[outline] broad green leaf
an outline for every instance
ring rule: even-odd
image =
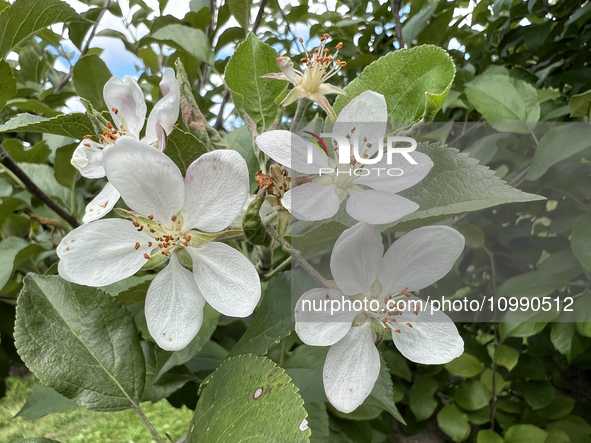
[[[395,404],[394,400],[393,383],[387,366],[383,358],[381,358],[381,367],[379,376],[369,396],[364,402],[362,406],[372,406],[377,407],[381,410],[385,410],[388,412],[401,423],[405,423]]]
[[[94,108],[100,111],[106,108],[103,96],[103,89],[105,84],[112,76],[108,68],[102,59],[96,55],[85,55],[76,62],[73,72],[73,78],[74,86],[80,97],[84,98],[92,104]]]
[[[33,438],[29,438],[15,441],[12,443],[61,443],[56,440],[46,438],[42,437],[35,437]]]
[[[312,403],[305,403],[304,406],[308,414],[307,421],[311,430],[310,443],[330,443],[329,421],[329,417],[327,412],[325,403],[321,402],[314,402]]]
[[[588,122],[591,120],[591,90],[575,95],[573,95],[569,101],[568,106],[570,111],[571,117],[586,117]]]
[[[585,337],[591,337],[591,297],[587,294],[583,296],[576,299],[574,303],[574,316],[576,323],[576,329],[579,334]]]
[[[60,184],[59,184],[55,178],[53,168],[45,164],[21,163],[19,165],[24,172],[30,177],[31,177],[35,184],[50,196],[59,199],[67,209],[71,209],[71,190]],[[76,194],[77,204],[78,207],[84,207],[84,200],[82,196]]]
[[[559,314],[551,311],[557,307],[554,304],[552,310],[548,313],[518,312],[518,321],[505,320],[508,315],[507,313],[502,323],[499,324],[499,331],[502,341],[510,337],[528,337],[536,334],[543,330],[547,323]],[[535,321],[536,317],[544,318],[549,313],[547,321]]]
[[[527,424],[523,425],[519,425],[514,425],[508,429],[505,435],[505,443],[544,443],[548,433],[536,426]]]
[[[402,26],[402,35],[404,42],[410,45],[417,36],[424,28],[428,26],[428,23],[432,15],[437,8],[439,1],[434,1],[432,2],[428,2],[423,6],[421,10],[405,21]]]
[[[496,432],[486,429],[488,430],[480,430],[477,435],[476,439],[476,443],[504,443],[503,437],[499,436]]]
[[[493,374],[492,370],[487,368],[481,375],[480,380],[483,385],[491,392],[493,392]],[[497,395],[501,393],[504,388],[504,384],[505,380],[499,372],[495,372],[494,389]]]
[[[475,376],[481,373],[484,369],[484,365],[477,358],[470,354],[464,352],[463,354],[445,365],[446,370],[454,375],[467,378]]]
[[[303,345],[296,348],[288,359],[284,362],[283,366],[288,374],[292,379],[294,383],[300,390],[301,395],[307,403],[312,402],[323,402],[327,400],[324,390],[322,376],[322,372],[327,353],[329,348]]]
[[[191,134],[183,131],[177,128],[171,134],[167,141],[165,153],[174,161],[184,175],[190,164],[208,151],[204,143]]]
[[[251,244],[269,247],[273,240],[271,236],[267,231],[266,228],[261,219],[260,210],[265,200],[256,196],[248,206],[242,219],[242,226],[246,240],[248,240]]]
[[[17,0],[8,8],[4,9],[0,15],[0,57],[4,57],[14,48],[25,39],[37,32],[55,23],[80,22],[84,21],[67,3],[59,0]]]
[[[170,24],[154,32],[150,37],[157,40],[170,41],[198,60],[213,65],[214,61],[214,56],[210,48],[210,43],[208,38],[203,31],[178,24]]]
[[[548,406],[555,396],[555,390],[551,383],[547,381],[541,381],[529,380],[522,388],[522,393],[525,400],[532,408],[534,410],[540,409]]]
[[[567,415],[567,416],[551,423],[551,427],[557,427],[564,431],[568,434],[571,443],[586,443],[591,441],[591,427],[582,417],[575,415]],[[514,443],[518,442],[510,442]]]
[[[0,289],[2,289],[8,282],[15,268],[24,261],[44,251],[44,248],[37,244],[31,243],[22,238],[14,237],[9,237],[0,242]]]
[[[571,247],[574,254],[581,264],[585,269],[591,271],[591,214],[585,214],[576,220],[572,230],[571,241]]]
[[[455,392],[454,399],[460,408],[470,411],[474,411],[482,408],[486,406],[490,400],[492,395],[490,391],[479,381],[471,380],[466,380],[459,385]]]
[[[27,366],[43,383],[68,398],[90,409],[102,411],[113,411],[129,408],[140,400],[145,381],[145,363],[136,328],[129,312],[102,290],[73,284],[65,281],[57,276],[45,277],[37,275],[30,275],[25,278],[25,285],[18,299],[15,333],[15,343],[20,355]]]
[[[12,69],[9,63],[3,60],[0,60],[0,109],[3,108],[7,101],[14,96],[17,92],[17,87],[16,80],[12,71]]]
[[[431,45],[425,45],[406,50],[399,50],[389,53],[366,67],[360,75],[347,86],[345,90],[351,99],[368,90],[372,90],[385,96],[387,105],[389,122],[413,122],[422,118],[425,121],[432,121],[435,115],[443,105],[450,89],[455,75],[455,66],[451,58],[445,50]],[[335,102],[334,110],[338,114],[348,102],[345,97],[339,96]]]
[[[155,378],[160,367],[162,358],[167,358],[162,354],[166,352],[160,348],[153,342],[145,340],[141,342],[146,364],[146,382],[141,401],[152,401],[154,402],[167,397],[185,385],[190,380],[197,380],[193,373],[189,369],[184,366],[180,366],[163,375],[157,382]]]
[[[591,128],[588,124],[578,123],[569,123],[557,126],[553,126],[544,135],[540,140],[535,152],[529,171],[526,177],[527,180],[536,180],[543,176],[551,166],[584,150],[591,147]]]
[[[54,159],[54,175],[58,183],[66,187],[71,188],[78,175],[78,171],[71,163],[72,156],[74,151],[78,145],[77,143],[73,143],[59,147],[56,151]]]
[[[478,226],[471,224],[465,223],[454,225],[454,228],[460,232],[464,236],[467,246],[473,249],[484,248],[485,244],[485,236],[482,230]]]
[[[573,410],[575,402],[572,398],[566,396],[560,395],[556,395],[548,405],[536,411],[537,414],[546,419],[550,420],[554,420],[559,419],[569,414]]]
[[[243,157],[247,164],[251,181],[251,193],[256,193],[258,186],[253,179],[256,173],[260,168],[259,162],[255,153],[253,146],[252,136],[245,125],[238,128],[232,131],[224,137],[224,142],[227,143],[228,147],[238,152]]]
[[[553,427],[545,428],[548,435],[544,443],[571,443],[571,439],[567,433],[561,429]]]
[[[231,351],[229,356],[235,356],[241,354],[264,355],[270,347],[277,343],[293,331],[293,327],[291,305],[291,281],[289,273],[282,273],[271,280],[267,287],[262,301],[249,327]]]
[[[437,390],[438,384],[433,378],[421,376],[415,376],[414,384],[413,385],[408,392],[409,405],[411,410],[417,421],[422,421],[428,419],[434,412],[437,407],[438,403],[434,398],[434,394]]]
[[[54,390],[40,383],[33,388],[24,405],[15,417],[22,417],[31,420],[35,420],[48,414],[66,412],[79,407],[76,403],[60,394]]]
[[[15,139],[8,139],[3,142],[3,146],[5,149],[16,162],[46,164],[51,151],[46,142],[43,140],[27,150],[19,140]]]
[[[568,281],[567,279],[559,278],[548,272],[538,271],[534,271],[513,277],[505,281],[499,288],[499,297],[541,297],[546,296],[565,286]]]
[[[94,130],[90,121],[86,115],[82,113],[63,114],[52,118],[47,118],[25,113],[19,114],[0,126],[0,132],[36,132],[47,133],[69,137],[76,139],[81,139],[88,134],[94,134]]]
[[[442,431],[455,442],[462,442],[469,436],[471,428],[470,424],[466,415],[453,405],[449,405],[442,408],[437,415],[437,422]]]
[[[261,357],[241,355],[224,361],[212,375],[204,389],[198,402],[187,443],[216,442],[242,440],[247,438],[258,443],[274,443],[281,441],[293,443],[309,442],[310,430],[305,421],[307,414],[297,388],[283,369],[277,366],[271,360]]]
[[[466,94],[470,102],[476,109],[498,132],[514,132],[526,134],[530,132],[530,128],[526,123],[531,122],[538,122],[540,114],[540,109],[537,94],[534,87],[522,80],[499,74],[483,74],[465,85]]]
[[[279,71],[275,61],[279,55],[273,48],[260,41],[254,34],[250,33],[244,42],[239,45],[227,65],[225,72],[225,82],[232,95],[235,106],[245,120],[245,114],[256,123],[259,132],[266,130],[275,120],[279,111],[275,98],[286,88],[286,82],[273,79],[260,78],[265,74]]]
[[[250,18],[251,4],[251,0],[229,0],[228,2],[230,10],[232,14],[236,20],[245,31],[248,31]]]
[[[517,364],[520,355],[518,351],[514,348],[506,345],[500,344],[494,348],[494,358],[497,365],[502,366],[511,371]]]
[[[589,347],[591,340],[585,337],[581,337],[576,331],[577,325],[571,322],[557,322],[552,324],[552,327],[550,336],[552,343],[557,351],[566,356],[568,361],[571,362],[576,357],[584,352]],[[578,308],[575,304],[574,309]]]

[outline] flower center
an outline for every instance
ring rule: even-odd
[[[117,108],[111,108],[114,114],[118,115],[120,122],[120,126],[119,130],[115,128],[111,122],[106,122],[106,127],[103,133],[99,135],[100,141],[107,144],[114,144],[117,139],[118,138],[126,134],[127,130],[125,120],[122,116],[120,116]]]
[[[302,47],[303,52],[307,55],[299,60],[307,66],[303,73],[295,69],[294,71],[301,75],[300,85],[309,95],[317,92],[321,84],[325,83],[328,79],[335,75],[342,67],[346,66],[346,62],[337,59],[338,52],[343,46],[343,42],[337,43],[335,54],[329,55],[329,49],[325,48],[329,35],[325,33],[320,40],[321,44],[310,53],[306,49],[303,44],[303,39],[300,37],[298,41]]]
[[[150,254],[144,254],[145,259],[149,259],[157,254],[161,254],[167,257],[176,249],[188,246],[191,239],[191,235],[186,235],[182,233],[183,220],[181,214],[171,217],[171,226],[165,226],[158,222],[154,221],[154,217],[150,214],[147,218],[143,217],[138,217],[132,222],[137,230],[146,232],[154,240],[148,242],[148,247],[153,248]],[[137,251],[142,245],[138,242],[133,246]]]
[[[372,294],[371,300],[377,300],[379,305],[378,310],[367,312],[367,315],[382,326],[385,330],[391,330],[395,333],[401,333],[404,329],[412,328],[412,324],[408,322],[397,321],[396,317],[401,315],[406,312],[412,312],[417,316],[420,310],[420,301],[416,300],[409,300],[406,298],[413,297],[412,293],[408,292],[408,288],[404,288],[400,293],[388,295],[384,297],[382,294]]]

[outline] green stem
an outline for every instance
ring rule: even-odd
[[[308,106],[309,106],[310,102],[308,99],[304,98],[299,98],[298,101],[296,112],[295,112],[290,129],[291,132],[295,132],[297,128],[297,124],[300,122],[303,115]]]
[[[285,269],[291,264],[292,258],[290,255],[289,257],[271,271],[264,275],[262,278],[263,281],[267,281],[271,279],[274,276]]]
[[[152,424],[146,416],[140,406],[134,402],[133,404],[133,408],[144,424],[151,434],[153,439],[158,443],[167,443],[158,433]]]

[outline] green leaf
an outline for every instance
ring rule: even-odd
[[[61,443],[55,440],[42,437],[35,437],[33,438],[29,438],[15,441],[12,443]]]
[[[344,89],[351,99],[368,90],[372,90],[385,96],[387,105],[389,122],[412,122],[422,118],[426,121],[432,121],[434,116],[443,105],[450,89],[455,75],[455,66],[451,58],[446,51],[438,47],[429,45],[415,47],[409,50],[398,50],[385,55],[365,68],[361,74]],[[345,97],[339,96],[335,102],[334,110],[338,114],[348,102]]]
[[[108,68],[101,58],[97,55],[85,55],[78,60],[75,65],[73,71],[73,78],[74,86],[80,97],[89,101],[95,109],[100,110],[106,109],[105,103],[103,97],[103,88],[112,75]]]
[[[270,281],[267,287],[262,301],[249,327],[231,351],[229,356],[235,356],[241,354],[246,354],[261,355],[266,354],[267,350],[282,339],[289,335],[293,328],[291,304],[291,279],[289,273],[281,273]]]
[[[463,442],[469,436],[471,428],[467,416],[456,407],[453,404],[442,408],[437,415],[437,422],[442,431],[455,442]]]
[[[210,48],[210,43],[208,38],[203,31],[178,24],[170,24],[154,32],[150,37],[156,40],[160,40],[172,42],[177,46],[198,60],[213,65],[214,63],[214,56]]]
[[[568,281],[567,279],[559,278],[548,272],[538,271],[534,271],[513,277],[505,281],[499,288],[499,297],[509,297],[513,296],[522,297],[541,297],[546,296],[565,286]]]
[[[285,371],[266,358],[242,355],[224,361],[212,375],[198,402],[187,443],[234,441],[247,438],[258,443],[274,443],[281,441],[293,443],[309,442],[310,431],[304,421],[307,415],[302,399]]]
[[[511,337],[528,337],[536,334],[543,330],[547,323],[548,322],[526,322],[522,316],[521,321],[517,322],[504,322],[499,324],[499,332],[502,340]]]
[[[248,207],[242,220],[242,224],[245,238],[254,245],[260,245],[268,247],[270,246],[273,240],[269,233],[267,231],[261,219],[259,211],[260,211],[261,207],[265,200],[256,196]]]
[[[208,151],[204,143],[191,134],[183,131],[179,129],[175,129],[168,138],[166,146],[165,153],[171,158],[181,171],[184,176],[187,169],[191,163]]]
[[[25,113],[19,114],[0,126],[0,132],[36,132],[47,133],[69,137],[76,139],[81,139],[88,134],[94,134],[94,129],[90,121],[86,115],[82,113],[63,114],[52,118],[47,118]]]
[[[576,415],[567,415],[567,416],[551,423],[551,427],[557,427],[564,431],[568,434],[571,443],[586,443],[591,441],[591,426],[582,418]]]
[[[228,147],[240,153],[246,162],[249,170],[249,177],[252,179],[260,168],[259,162],[254,150],[252,136],[245,125],[231,131],[231,132],[224,137],[224,142],[227,143]],[[251,189],[251,193],[256,193],[258,186],[254,180],[252,180]]]
[[[381,358],[381,367],[379,376],[370,394],[364,402],[362,406],[373,406],[377,407],[381,410],[385,410],[388,412],[401,423],[405,424],[405,421],[399,412],[394,401],[394,389],[392,380],[387,366],[383,358]]]
[[[517,364],[520,355],[518,351],[512,347],[506,345],[500,344],[494,348],[494,358],[497,365],[502,366],[511,371]]]
[[[547,381],[536,381],[532,380],[525,383],[525,384],[522,388],[522,393],[525,400],[532,408],[534,410],[540,409],[548,406],[555,396],[555,390],[551,383]]]
[[[591,271],[591,214],[585,214],[576,220],[573,226],[571,238],[571,247],[574,254],[581,264],[586,270]]]
[[[572,398],[566,396],[560,395],[556,395],[548,405],[536,411],[537,414],[546,419],[551,420],[556,420],[562,418],[567,415],[573,410],[575,402]]]
[[[566,356],[568,361],[571,362],[574,358],[583,353],[590,344],[591,340],[580,336],[576,331],[577,328],[575,324],[570,322],[557,322],[552,324],[552,327],[550,336],[552,343],[557,351]]]
[[[50,196],[59,199],[69,210],[71,205],[71,190],[59,184],[55,178],[53,169],[51,166],[44,164],[20,163],[19,165],[24,172],[30,177],[31,177],[35,184]],[[83,198],[78,196],[81,201],[83,202]]]
[[[405,21],[402,26],[402,36],[405,43],[411,44],[422,30],[427,27],[431,17],[437,8],[439,1],[434,1],[432,2],[427,2],[425,6],[423,6],[421,10]]]
[[[0,109],[3,108],[7,101],[14,96],[17,92],[17,84],[11,67],[9,63],[3,60],[0,60]]]
[[[58,148],[55,153],[54,164],[54,175],[58,183],[66,187],[71,188],[73,184],[74,180],[76,180],[78,176],[78,171],[71,163],[73,153],[79,144],[73,143]]]
[[[500,436],[495,432],[491,430],[480,430],[477,435],[476,439],[476,443],[504,443],[504,439]]]
[[[493,374],[492,370],[487,368],[482,374],[480,378],[481,383],[491,392],[493,392]],[[495,383],[494,390],[498,396],[504,389],[504,384],[505,380],[500,373],[495,371]]]
[[[454,228],[460,232],[464,236],[467,246],[473,249],[484,248],[485,244],[485,236],[482,230],[478,226],[471,224],[465,223],[454,225]]]
[[[530,133],[530,127],[525,123],[539,121],[540,109],[537,94],[534,87],[522,80],[500,74],[485,74],[477,77],[465,85],[467,98],[480,114],[499,132],[515,132],[525,134]]]
[[[543,176],[551,166],[584,150],[591,147],[591,128],[588,124],[578,123],[570,123],[557,126],[553,125],[543,136],[540,140],[535,152],[529,171],[526,177],[527,180],[536,180]]]
[[[129,408],[140,400],[145,380],[145,363],[136,328],[129,312],[115,301],[111,296],[99,289],[69,283],[56,276],[46,277],[30,274],[24,281],[24,287],[18,299],[15,333],[15,343],[21,357],[28,367],[46,385],[79,404],[93,410],[112,411]]]
[[[84,20],[66,3],[59,0],[17,0],[10,7],[3,10],[0,16],[0,57],[4,57],[14,48],[25,39],[37,32],[55,23],[84,22]]]
[[[277,117],[279,109],[275,99],[286,87],[285,82],[272,79],[266,79],[260,78],[265,74],[280,71],[275,61],[279,55],[273,48],[260,41],[254,34],[250,33],[244,42],[239,45],[227,65],[225,72],[225,82],[232,95],[235,106],[242,116],[243,120],[247,120],[245,114],[256,123],[259,132],[266,130],[274,121]]]
[[[324,390],[322,375],[323,367],[329,347],[306,346],[302,345],[296,348],[288,359],[284,362],[283,366],[288,374],[292,379],[295,385],[299,387],[301,395],[307,403],[312,402],[323,402],[327,400]]]
[[[514,425],[508,429],[505,435],[505,443],[544,443],[548,433],[536,426],[527,424],[525,425]]]
[[[409,405],[411,410],[417,421],[422,421],[428,419],[433,413],[437,407],[438,403],[434,398],[434,394],[438,388],[438,384],[434,379],[427,377],[417,375],[415,378],[414,383],[408,392]]]
[[[574,316],[576,323],[576,329],[579,334],[585,337],[591,337],[591,297],[587,296],[577,298],[574,302]]]
[[[312,403],[305,403],[304,407],[308,413],[308,417],[307,418],[309,426],[311,430],[310,443],[330,443],[329,418],[325,403],[321,402],[314,402]]]
[[[40,383],[33,388],[24,405],[15,417],[22,417],[32,421],[52,413],[60,413],[69,411],[78,407],[76,403],[60,394],[54,390]]]
[[[43,140],[27,150],[19,140],[15,139],[8,139],[3,142],[3,146],[5,149],[16,162],[22,162],[31,163],[46,164],[51,151],[47,144],[47,142]]]
[[[45,250],[38,244],[31,243],[24,239],[16,237],[9,237],[1,242],[0,243],[0,290],[7,284],[11,277],[15,268],[21,263]]]
[[[465,410],[472,411],[480,409],[486,406],[491,398],[492,394],[480,381],[470,380],[462,382],[456,390],[454,398],[458,406]]]
[[[484,370],[484,366],[477,358],[470,354],[464,352],[463,354],[445,365],[446,370],[453,375],[467,378],[475,376],[479,374]]]
[[[586,117],[587,121],[591,120],[591,90],[584,92],[579,94],[573,95],[569,101],[568,106],[570,111],[571,117]]]
[[[251,0],[229,0],[228,3],[230,11],[236,20],[245,31],[248,31],[250,18],[251,4]]]

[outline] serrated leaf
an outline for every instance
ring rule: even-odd
[[[105,63],[98,55],[85,55],[78,60],[74,66],[73,73],[73,78],[74,86],[80,97],[87,100],[99,111],[105,109],[105,103],[103,97],[103,88],[112,75]]]
[[[54,390],[40,383],[33,388],[24,405],[15,417],[22,417],[31,420],[35,420],[48,414],[66,412],[79,407],[76,403],[68,399]]]
[[[90,121],[86,115],[81,113],[64,114],[51,118],[47,118],[25,113],[19,114],[0,126],[0,132],[34,132],[47,133],[69,137],[76,139],[81,139],[88,134],[94,134],[94,129]]]
[[[198,60],[213,65],[214,61],[214,56],[210,48],[210,43],[208,38],[203,31],[178,24],[171,24],[157,30],[149,36],[154,39],[173,42],[176,45]]]
[[[225,81],[228,88],[231,92],[234,103],[241,115],[247,114],[257,125],[259,132],[263,132],[273,123],[279,111],[275,98],[285,89],[287,83],[277,80],[260,78],[265,74],[279,71],[275,61],[279,55],[273,48],[260,41],[254,34],[250,33],[244,42],[239,45],[227,65],[225,72]]]
[[[179,129],[175,129],[171,134],[167,141],[165,152],[175,163],[179,168],[184,176],[189,165],[194,161],[207,152],[207,148],[204,143],[191,134],[183,131]]]
[[[187,443],[208,443],[216,441],[233,441],[247,438],[258,443],[275,443],[279,441],[294,443],[309,442],[310,431],[307,425],[302,426],[307,414],[297,388],[285,371],[266,358],[242,355],[224,361],[210,378],[198,402]]]
[[[79,404],[93,410],[112,411],[129,408],[140,400],[145,380],[145,363],[136,328],[129,312],[102,290],[68,283],[57,276],[45,277],[37,275],[28,275],[24,281],[24,287],[18,299],[15,332],[15,341],[18,352],[29,369],[46,385]]]
[[[451,58],[445,50],[431,45],[416,46],[409,50],[398,50],[385,55],[365,68],[361,74],[344,89],[351,99],[368,90],[372,90],[385,96],[387,105],[389,122],[414,122],[424,117],[424,121],[432,121],[434,116],[443,105],[450,89],[455,75],[455,66]],[[348,102],[345,97],[339,96],[335,102],[334,108],[337,115]]]
[[[17,92],[17,87],[16,80],[12,71],[12,69],[9,63],[3,60],[0,60],[0,109],[3,108],[7,101],[14,96]]]
[[[10,7],[3,10],[0,16],[0,57],[4,57],[14,48],[26,38],[43,29],[55,23],[80,22],[85,22],[67,3],[57,0],[17,0]]]
[[[470,102],[483,117],[499,132],[515,132],[525,134],[530,133],[530,126],[526,124],[539,121],[540,109],[537,94],[534,87],[522,80],[504,75],[494,74],[483,74],[465,85],[466,94]]]
[[[241,354],[264,355],[270,347],[277,343],[283,338],[289,335],[293,328],[291,304],[291,281],[289,273],[282,273],[271,280],[267,287],[262,301],[249,327],[231,351],[229,356],[235,356]]]
[[[8,139],[3,142],[3,146],[5,149],[16,162],[46,164],[51,151],[47,144],[47,142],[43,140],[29,149],[25,149],[24,145],[18,139]]]

